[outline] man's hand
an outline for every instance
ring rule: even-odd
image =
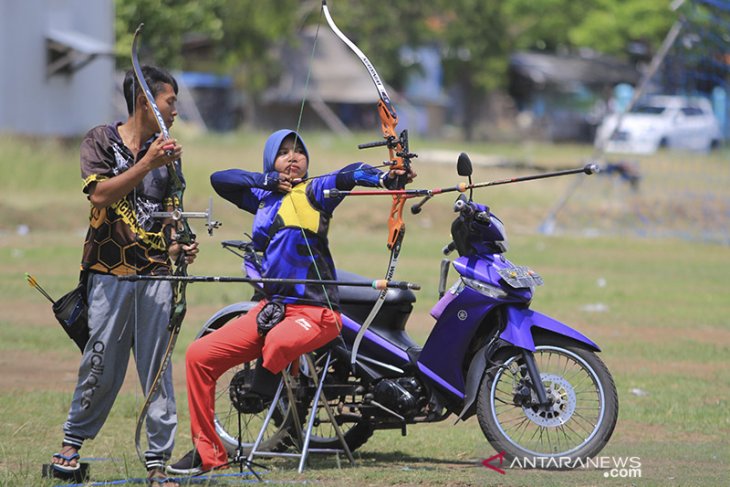
[[[133,165],[130,169],[105,180],[93,183],[89,187],[89,199],[95,208],[101,209],[107,207],[123,198],[135,188],[144,178],[148,172],[173,162],[181,157],[182,149],[175,139],[164,139],[160,135],[150,146],[144,156],[138,163]]]
[[[192,264],[196,258],[199,251],[198,242],[194,242],[188,245],[184,245],[177,242],[173,242],[168,249],[169,256],[174,263],[178,260],[182,251],[184,254],[184,259],[186,264]]]
[[[145,156],[152,168],[158,168],[165,165],[180,159],[182,152],[182,147],[177,142],[175,138],[163,139],[161,134],[150,146]]]

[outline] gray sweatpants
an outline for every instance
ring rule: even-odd
[[[114,276],[91,273],[89,277],[88,290],[90,339],[84,350],[79,370],[78,381],[67,419],[63,427],[65,435],[80,439],[95,438],[106,420],[124,380],[131,350],[133,349],[139,379],[146,397],[161,363],[170,334],[167,328],[169,322],[172,299],[172,288],[170,282],[158,281],[146,281],[134,282],[120,281]],[[172,383],[172,366],[166,370],[161,384],[149,408],[146,420],[148,449],[145,455],[148,459],[168,460],[172,453],[177,425],[176,405]]]

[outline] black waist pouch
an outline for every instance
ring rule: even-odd
[[[70,338],[74,341],[82,353],[89,339],[88,318],[87,287],[87,273],[82,271],[80,277],[78,286],[54,302],[52,310],[56,318]]]

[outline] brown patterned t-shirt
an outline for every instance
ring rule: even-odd
[[[90,207],[90,224],[84,244],[81,268],[101,273],[117,275],[144,274],[165,275],[170,273],[170,263],[167,251],[167,245],[162,230],[162,219],[151,217],[152,212],[162,211],[171,204],[171,197],[167,167],[163,166],[148,173],[137,187],[122,199],[106,208],[98,209]],[[136,162],[131,152],[124,144],[117,130],[118,124],[97,126],[87,133],[81,145],[80,156],[84,192],[88,193],[90,185],[113,177],[129,169]],[[150,138],[136,156],[138,161],[143,157],[154,138]]]

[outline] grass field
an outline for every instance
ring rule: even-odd
[[[301,477],[291,461],[264,462],[271,468],[264,478],[273,483],[301,482],[345,485],[652,486],[726,486],[730,477],[730,376],[727,363],[730,355],[729,292],[730,252],[727,246],[682,240],[610,235],[588,237],[569,234],[547,236],[536,232],[540,221],[571,184],[571,177],[484,189],[475,196],[504,220],[510,239],[509,259],[536,268],[547,284],[538,290],[532,306],[578,329],[602,346],[601,356],[615,377],[621,407],[616,431],[602,455],[609,462],[639,458],[640,477],[612,479],[610,470],[598,468],[558,471],[508,469],[503,476],[482,466],[481,461],[495,454],[482,435],[475,418],[455,426],[451,417],[441,424],[411,426],[405,438],[397,431],[378,431],[356,454],[357,468],[341,467],[330,457],[316,458]],[[22,282],[25,271],[33,274],[54,298],[73,287],[89,210],[80,189],[77,145],[5,138],[0,138],[0,384],[0,486],[56,485],[40,478],[41,465],[58,449],[80,355],[53,319],[48,302]],[[420,216],[406,215],[407,233],[396,278],[423,284],[408,330],[422,344],[433,322],[427,313],[435,301],[440,249],[448,241],[452,198],[444,195],[431,201]],[[580,166],[590,154],[590,148],[575,146],[503,146],[414,140],[411,148],[420,154],[414,187],[440,187],[457,181],[454,165],[458,151],[467,150],[478,160],[508,160],[551,167]],[[341,268],[378,278],[387,264],[386,233],[387,198],[349,198],[338,209],[330,230],[334,258]],[[187,182],[186,209],[199,211],[206,207],[212,190],[207,179],[212,171],[232,167],[259,169],[264,134],[203,136],[182,131],[176,135],[183,144]],[[134,424],[143,399],[134,374],[130,373],[101,435],[85,444],[81,455],[91,457],[93,481],[143,477],[145,473],[134,452]],[[188,287],[189,309],[173,360],[180,424],[175,457],[188,450],[189,437],[183,364],[184,351],[206,318],[224,305],[248,298],[247,288],[238,285],[198,284]],[[219,247],[220,240],[242,237],[252,219],[216,196],[213,211],[224,226],[209,238],[199,222],[191,222],[200,235],[201,255],[189,272],[201,275],[240,275],[239,261]],[[373,134],[347,140],[316,134],[306,137],[312,160],[311,175],[360,159],[378,165],[382,152],[357,153],[356,143],[373,139]],[[529,174],[524,170],[476,165],[475,181]],[[621,218],[598,210],[593,218]],[[586,207],[583,216],[590,220],[592,208]]]

